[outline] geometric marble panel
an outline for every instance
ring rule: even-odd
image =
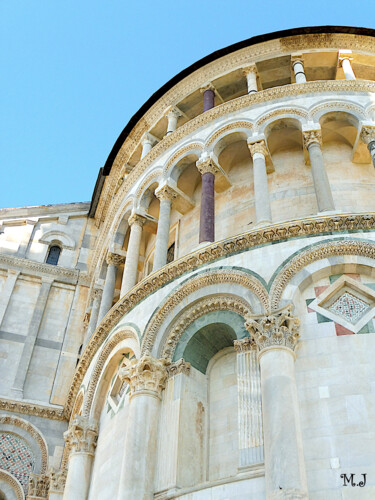
[[[33,469],[35,461],[34,455],[24,441],[16,435],[8,433],[0,433],[0,469],[6,470],[18,479],[26,494],[28,486],[29,476]]]
[[[341,316],[346,320],[354,324],[357,322],[364,312],[371,308],[366,302],[348,292],[344,292],[329,308],[330,311]]]

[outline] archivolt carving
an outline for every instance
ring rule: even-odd
[[[278,274],[275,279],[270,290],[271,306],[273,310],[278,308],[284,292],[292,277],[296,275],[301,269],[315,261],[338,255],[356,255],[375,259],[375,243],[358,240],[337,240],[323,243],[312,248],[311,247],[300,253],[290,260]]]
[[[128,329],[119,332],[115,334],[105,346],[100,354],[90,378],[90,380],[87,391],[84,398],[83,408],[82,412],[82,416],[87,417],[90,415],[93,399],[104,365],[114,348],[123,340],[127,338],[133,338],[138,339],[137,334],[133,330],[128,327]]]
[[[208,147],[215,143],[217,139],[221,136],[228,135],[231,131],[236,130],[240,131],[244,129],[248,131],[253,129],[254,125],[248,121],[235,121],[237,122],[230,123],[224,126],[212,134],[207,140],[205,146]],[[250,135],[248,132],[248,136]]]
[[[306,119],[308,116],[308,112],[305,110],[298,108],[281,108],[269,112],[258,119],[256,123],[256,127],[259,127],[268,121],[280,116],[290,115],[291,116],[298,116]]]
[[[283,98],[306,94],[316,94],[320,92],[331,92],[335,94],[339,92],[362,92],[375,93],[375,82],[371,81],[351,80],[333,80],[331,81],[320,81],[276,87],[243,96],[224,103],[190,120],[175,131],[162,139],[134,168],[122,185],[113,199],[104,188],[96,211],[96,217],[103,221],[103,214],[106,219],[98,238],[92,261],[94,267],[102,250],[104,240],[109,230],[112,221],[126,195],[139,177],[143,174],[152,162],[162,154],[185,137],[201,127],[228,114],[252,105]],[[126,163],[132,151],[123,154],[127,149],[128,144],[124,145],[124,149],[117,155],[114,165]],[[146,129],[141,134],[137,134],[137,145]],[[330,39],[326,38],[326,42],[331,46]],[[133,133],[132,137],[128,139],[133,141]],[[193,86],[197,85],[196,79]],[[368,43],[364,39],[362,43]]]
[[[161,169],[157,169],[157,170],[153,172],[148,176],[145,179],[137,189],[135,199],[136,197],[136,203],[137,205],[140,201],[141,197],[146,189],[150,185],[153,183],[151,182],[157,180],[155,179],[160,179],[162,174],[162,170]]]
[[[40,449],[41,455],[41,467],[40,474],[45,474],[47,470],[48,460],[48,452],[47,445],[43,437],[40,433],[36,427],[29,422],[25,420],[18,417],[2,414],[4,415],[0,415],[0,429],[2,424],[5,425],[10,425],[14,426],[19,427],[27,432],[35,441],[38,445]]]
[[[332,111],[342,111],[354,114],[357,119],[360,120],[366,117],[366,112],[362,107],[357,104],[352,103],[344,101],[329,101],[324,103],[316,105],[309,110],[309,117],[317,121],[326,113]]]
[[[77,396],[74,404],[71,416],[71,419],[74,419],[76,415],[78,415],[82,409],[82,406],[84,398],[84,390],[82,387],[82,389]]]
[[[162,353],[162,358],[172,358],[176,347],[182,335],[189,325],[202,316],[210,312],[223,310],[227,310],[235,312],[241,315],[244,319],[251,314],[251,310],[250,306],[246,301],[230,295],[224,295],[220,296],[213,296],[203,300],[181,315],[172,327],[164,343]]]
[[[192,152],[197,149],[201,151],[204,149],[203,144],[196,142],[197,143],[192,143],[185,146],[180,149],[171,156],[166,163],[165,167],[163,169],[163,175],[165,176],[171,167],[173,167],[177,161],[181,159],[185,156],[190,152]]]
[[[0,470],[0,481],[4,481],[6,483],[10,485],[10,486],[13,490],[16,496],[17,500],[24,500],[25,498],[24,494],[23,489],[20,483],[13,475],[8,472],[4,470]]]
[[[222,283],[229,283],[238,284],[254,292],[265,310],[269,309],[269,301],[267,291],[257,278],[247,273],[235,270],[217,270],[215,271],[209,271],[190,280],[186,283],[182,284],[164,303],[151,320],[144,334],[142,345],[142,353],[147,353],[151,352],[157,333],[167,315],[185,298],[189,296],[192,292],[210,285]],[[241,304],[245,307],[246,303]]]

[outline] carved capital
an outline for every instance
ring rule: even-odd
[[[164,200],[168,200],[171,201],[177,197],[177,193],[176,192],[173,188],[168,185],[164,185],[155,191],[155,195],[160,201]]]
[[[317,129],[313,129],[315,130],[309,130],[303,131],[303,136],[304,146],[307,150],[308,149],[310,145],[315,144],[321,145],[322,141],[321,131]]]
[[[371,142],[375,141],[375,126],[364,126],[362,128],[360,136],[363,142],[364,142],[368,147]]]
[[[88,312],[86,312],[84,316],[83,323],[83,327],[86,328],[88,327],[90,319],[91,314]]]
[[[177,361],[171,364],[167,369],[168,375],[170,378],[178,374],[182,373],[186,375],[190,374],[191,363],[187,362],[182,358]]]
[[[169,362],[165,359],[157,359],[147,354],[138,359],[131,359],[130,361],[126,361],[120,369],[119,377],[129,385],[131,395],[143,391],[148,391],[153,392],[160,396],[163,389],[164,389],[168,374],[167,369]]]
[[[294,351],[296,347],[299,337],[299,330],[300,320],[291,314],[291,306],[288,306],[270,315],[251,318],[246,321],[245,326],[260,351],[266,348],[274,346],[282,346],[287,347]]]
[[[255,64],[253,64],[248,66],[244,68],[243,69],[243,74],[246,76],[251,73],[253,73],[257,75],[257,69]]]
[[[245,337],[245,338],[239,340],[235,340],[234,343],[234,349],[239,353],[247,352],[250,351],[258,349],[256,343],[253,338],[249,337]]]
[[[166,109],[165,115],[167,119],[172,118],[177,118],[177,119],[182,116],[182,114],[179,109],[174,106],[172,106]]]
[[[262,139],[262,140],[254,142],[248,142],[248,146],[252,157],[257,153],[262,154],[265,158],[268,154],[268,150],[266,145],[265,140]]]
[[[202,175],[206,173],[211,173],[215,175],[220,170],[218,166],[210,155],[204,154],[199,159],[196,163],[197,168],[201,174]]]
[[[103,289],[101,288],[94,288],[92,291],[92,300],[101,299],[102,293],[103,293]]]
[[[142,216],[138,214],[134,213],[129,217],[128,222],[131,227],[133,224],[137,225],[141,227],[145,224],[146,220],[143,216]]]
[[[113,252],[108,252],[106,260],[107,264],[110,265],[118,266],[123,263],[124,263],[125,259],[124,257],[118,254],[112,253]]]
[[[294,67],[294,65],[298,63],[304,64],[304,62],[302,54],[296,54],[291,56],[291,65],[293,69]]]
[[[49,476],[43,474],[39,475],[34,473],[30,473],[29,479],[28,490],[28,494],[27,498],[48,498],[49,484]]]
[[[214,92],[216,91],[214,85],[210,82],[204,85],[200,88],[200,92],[203,93],[208,90],[210,90]]]
[[[66,442],[70,447],[72,453],[82,452],[90,454],[94,454],[98,433],[98,426],[94,422],[83,416],[76,416],[68,430],[64,434],[64,438]]]
[[[158,139],[150,133],[148,132],[146,132],[142,137],[141,142],[142,146],[147,143],[151,144],[152,146],[158,142]]]
[[[54,468],[51,468],[49,472],[49,491],[52,492],[63,492],[65,485],[67,474],[67,469],[64,469],[58,470]]]

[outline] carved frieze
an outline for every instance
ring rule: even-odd
[[[44,474],[40,475],[34,473],[30,473],[29,479],[28,490],[28,494],[27,498],[31,500],[35,499],[44,498],[48,498],[49,484],[49,476]]]

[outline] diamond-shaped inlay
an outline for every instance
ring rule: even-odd
[[[16,435],[9,433],[0,433],[0,468],[8,471],[18,479],[22,486],[25,492],[27,492],[29,476],[33,469],[35,460],[33,454],[24,441]]]
[[[355,324],[363,314],[366,311],[371,307],[368,304],[359,298],[353,295],[348,292],[344,292],[329,308],[329,310],[336,314],[340,315],[342,317],[347,321],[353,324]]]

